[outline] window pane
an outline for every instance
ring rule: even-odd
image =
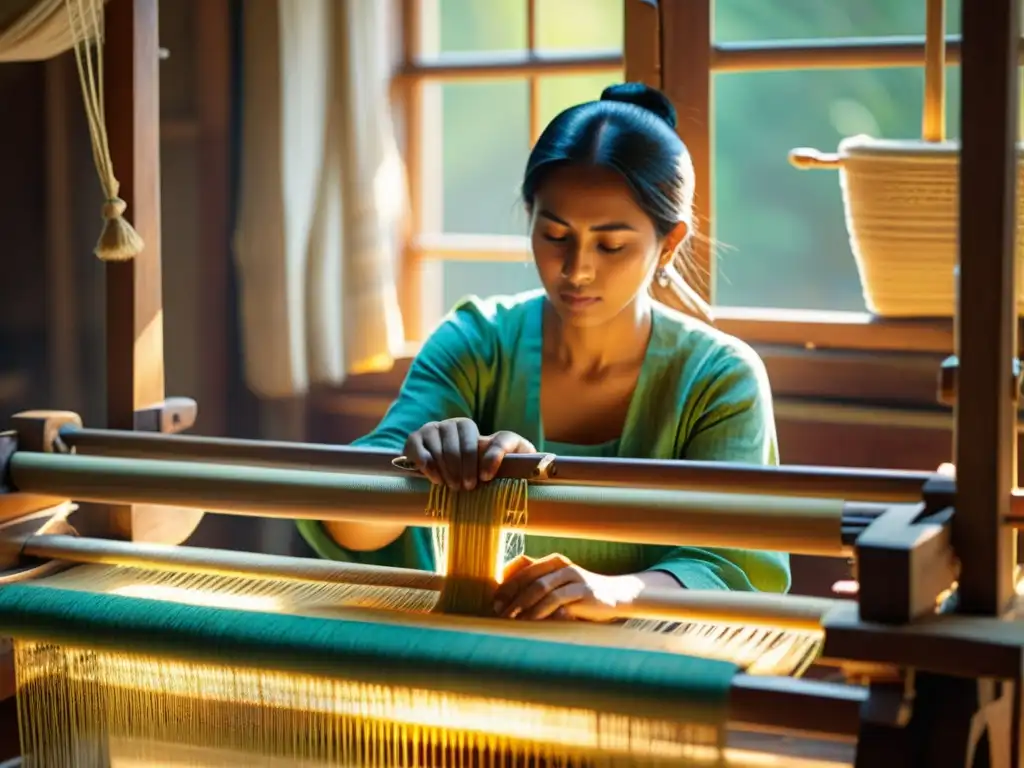
[[[788,163],[788,152],[797,146],[833,151],[844,137],[861,133],[896,139],[920,137],[923,76],[921,68],[780,72],[717,75],[715,79],[715,155],[714,159],[716,268],[716,303],[720,305],[809,309],[864,310],[864,302],[846,230],[838,174],[830,171],[798,171]],[[948,67],[947,123],[949,136],[958,136],[959,70]]]
[[[457,233],[523,235],[525,223],[519,204],[519,187],[529,150],[528,87],[526,81],[487,81],[483,82],[447,83],[442,86],[443,116],[443,231]]]
[[[544,77],[539,80],[540,115],[540,126],[546,126],[557,114],[571,106],[599,99],[602,91],[610,85],[622,82],[623,72],[618,73]]]
[[[925,26],[926,0],[716,0],[714,24],[716,42],[736,42],[784,39],[924,35]],[[947,34],[959,33],[961,0],[947,0]]]
[[[444,306],[449,309],[460,299],[472,294],[483,297],[498,295],[509,295],[541,287],[533,262],[508,263],[455,262],[449,261],[444,263]]]
[[[526,235],[528,223],[519,198],[519,189],[528,154],[528,87],[526,82],[443,85],[445,122],[444,141],[444,227],[446,232],[481,234]],[[448,262],[444,264],[445,306],[470,293],[485,295],[513,293],[538,287],[539,283],[532,263],[496,263]],[[605,75],[550,76],[539,79],[541,124],[545,125],[558,113],[571,105],[598,98],[605,87],[621,80],[622,74]]]
[[[426,12],[436,6],[439,17],[440,41],[439,46],[441,54],[452,53],[510,51],[521,51],[527,46],[526,17],[526,2],[521,0],[436,0],[436,4],[428,0],[422,3]],[[430,28],[432,19],[425,18],[425,27]]]
[[[609,50],[622,48],[624,9],[623,0],[537,0],[536,33],[537,48],[543,50]]]
[[[519,197],[519,189],[529,150],[528,87],[526,81],[488,81],[476,83],[450,83],[442,86],[443,114],[443,230],[450,233],[524,235],[527,223]],[[514,292],[534,287],[536,280],[532,264],[508,264],[448,262],[443,265],[445,306],[450,307],[456,300],[470,293],[485,295]]]

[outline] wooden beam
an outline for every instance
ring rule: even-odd
[[[231,187],[230,181],[231,81],[232,77],[230,9],[228,0],[197,0],[195,4],[196,66],[195,86],[198,104],[199,187],[196,212],[198,220],[201,275],[201,332],[196,342],[201,362],[201,392],[198,428],[202,434],[223,435],[227,430],[229,359],[229,323],[230,209]]]
[[[774,40],[728,43],[714,45],[712,70],[717,73],[757,72],[807,70],[869,69],[916,67],[923,65],[925,58],[925,46],[923,37],[886,36],[842,39],[798,40]],[[944,59],[947,65],[958,65],[961,59],[961,38],[955,35],[947,35],[945,39]],[[1024,47],[1019,53],[1024,64]]]
[[[126,215],[145,242],[145,250],[130,261],[106,264],[106,353],[107,427],[132,431],[136,412],[165,400],[160,197],[159,85],[158,0],[110,0],[105,7],[104,86],[109,144],[115,174],[120,182],[120,195],[127,205]],[[101,533],[112,538],[178,543],[190,534],[202,515],[182,510],[171,513],[157,507],[111,506]]]
[[[424,82],[414,78],[403,82],[402,99],[407,186],[409,205],[403,246],[400,256],[401,263],[399,292],[405,336],[410,340],[421,341],[425,336],[423,317],[424,295],[424,265],[413,247],[414,237],[424,229],[423,169],[424,165]],[[400,0],[400,15],[402,34],[402,59],[407,69],[419,57],[422,33],[422,3],[418,0]]]
[[[958,587],[961,612],[996,616],[1006,609],[1013,594],[1015,535],[1003,525],[1015,484],[1016,442],[1014,438],[1017,398],[1012,376],[1012,365],[1017,347],[1015,260],[1017,142],[1018,132],[1017,45],[1019,34],[1018,0],[993,0],[987,3],[963,3],[960,194],[960,274],[957,341],[960,364],[956,407],[957,511],[953,525],[953,545],[963,565]]]
[[[417,56],[407,60],[396,74],[402,82],[432,81],[439,82],[478,81],[492,79],[518,79],[548,75],[558,76],[615,73],[621,71],[624,62],[622,54],[617,51],[584,54],[576,53],[523,52],[489,53],[484,55],[446,56],[437,60],[423,61]],[[410,37],[416,27],[404,27]]]
[[[712,300],[714,278],[709,237],[713,236],[713,194],[712,177],[713,139],[713,113],[711,79],[713,10],[711,0],[660,0],[658,5],[661,35],[660,50],[662,90],[675,106],[678,114],[678,132],[689,150],[695,168],[694,222],[697,236],[692,241],[692,277],[698,278],[693,286],[707,302]]]
[[[528,80],[528,114],[529,146],[531,150],[542,133],[544,127],[541,123],[541,101],[540,78],[532,75]],[[527,47],[528,55],[533,55],[537,50],[539,0],[525,0],[526,5]]]
[[[49,402],[59,408],[80,412],[82,404],[77,313],[76,259],[71,237],[73,213],[71,190],[71,132],[69,110],[73,105],[69,98],[71,84],[77,80],[74,62],[69,55],[46,61],[46,108],[47,216],[47,285]]]
[[[106,39],[104,49],[104,82],[108,133],[113,166],[121,185],[121,196],[127,204],[127,216],[145,242],[145,250],[131,261],[106,264],[107,422],[110,428],[132,430],[135,410],[157,403],[165,398],[162,312],[159,144],[158,0],[111,0],[106,7]]]
[[[401,67],[397,76],[403,80],[421,80],[433,82],[490,79],[518,79],[531,76],[612,73],[634,65],[628,59],[637,59],[630,39],[644,43],[641,58],[661,59],[659,48],[650,45],[650,40],[656,39],[657,22],[651,25],[647,15],[658,17],[655,7],[644,0],[627,0],[625,8],[626,50],[624,57],[616,52],[470,52],[446,55],[436,59],[412,61]],[[924,38],[917,36],[888,36],[882,37],[775,40],[716,43],[710,48],[710,71],[717,73],[731,73],[810,70],[874,69],[916,67],[923,65],[925,58]],[[959,65],[961,58],[961,41],[958,35],[945,36],[945,61],[947,65]],[[1024,40],[1019,48],[1019,60],[1024,64]]]
[[[661,88],[661,55],[660,46],[654,42],[660,40],[659,12],[656,6],[644,0],[625,0],[624,19],[624,37],[623,50],[625,74],[625,81],[642,82],[651,87]]]
[[[946,615],[935,615],[909,624],[892,626],[862,621],[856,605],[845,604],[827,614],[824,621],[825,639],[823,654],[826,658],[871,663],[886,663],[919,670],[970,678],[1019,679],[1024,656],[1019,626],[1016,622],[993,618]]]

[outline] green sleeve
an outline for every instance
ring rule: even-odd
[[[496,352],[496,335],[489,315],[478,300],[469,300],[459,305],[426,341],[414,359],[397,398],[373,432],[355,441],[353,445],[380,448],[401,452],[409,435],[427,423],[460,417],[471,418],[479,423],[484,401],[493,387]]]
[[[423,345],[413,362],[397,397],[378,426],[369,434],[354,441],[352,445],[385,449],[400,455],[409,434],[430,422],[459,417],[473,418],[479,423],[484,401],[493,386],[497,347],[492,314],[488,305],[474,298],[459,304]],[[328,533],[320,520],[301,520],[296,523],[300,533],[321,558],[383,566],[433,569],[433,550],[428,528],[407,529],[396,541],[377,551],[357,552],[340,547]]]
[[[701,461],[724,461],[765,465],[778,465],[777,440],[769,381],[762,362],[751,350],[733,350],[710,366],[703,387],[688,410],[696,415],[680,454],[681,459]],[[689,589],[704,590],[714,589],[748,591],[785,592],[790,588],[789,555],[785,553],[718,548],[679,547],[670,551],[651,570],[667,572]]]

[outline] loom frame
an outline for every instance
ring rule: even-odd
[[[865,659],[860,649],[848,655],[860,664],[860,673],[875,681],[862,699],[851,688],[816,689],[815,684],[795,689],[788,679],[761,679],[753,682],[759,696],[754,698],[746,679],[738,678],[732,701],[733,717],[747,728],[758,727],[772,731],[781,730],[792,733],[819,733],[820,728],[833,737],[848,735],[851,711],[897,713],[899,722],[905,719],[913,689],[906,682],[894,684],[893,657],[888,647],[875,642],[876,658]],[[1000,660],[998,668],[970,669],[968,673],[1013,678],[1020,665],[1008,670],[1008,662],[1019,658],[1021,643],[1019,638],[1007,640],[1003,634],[994,642],[991,637],[994,623],[975,618],[967,620],[968,639],[977,658]],[[920,631],[904,644],[906,660],[914,669],[929,668],[946,674],[965,670],[949,668],[950,660],[963,656],[953,652],[958,641],[962,651],[964,639],[948,636],[948,627],[937,626],[934,637],[925,635],[925,641],[933,643],[933,652],[924,656],[916,647],[922,643]],[[848,604],[839,618],[846,617],[846,624],[832,617],[833,611],[827,611],[821,620],[826,632],[826,654],[832,656],[836,641],[832,635],[837,632],[858,640],[864,636],[877,639],[878,627],[862,623],[856,607]],[[51,556],[61,554],[58,537],[31,535],[24,542],[25,550]],[[878,521],[883,521],[896,512],[914,512],[895,521],[895,532],[901,534],[900,525],[912,522],[919,513],[918,507],[900,503]],[[921,576],[926,575],[932,560],[908,561],[906,573]],[[54,429],[36,421],[41,415],[28,418],[36,434],[54,434]],[[900,707],[882,707],[878,702],[893,699],[893,690],[902,691]],[[906,553],[914,553],[916,541],[929,540],[912,535],[904,537]],[[88,547],[99,544],[98,540],[80,539],[75,543]],[[895,539],[885,535],[878,537],[883,547],[891,544]],[[785,718],[778,715],[782,700],[787,702]],[[895,626],[892,632],[906,634],[906,626]],[[62,553],[70,560],[82,559],[72,556],[67,548]],[[822,712],[832,712],[827,722],[822,721]],[[869,721],[861,717],[861,730]],[[259,556],[247,556],[253,564]],[[938,525],[939,531],[948,530],[948,526]],[[904,729],[893,729],[902,737]],[[157,440],[174,441],[173,436]],[[921,504],[920,511],[926,511],[928,506]],[[175,547],[179,553],[188,548]],[[75,462],[75,456],[64,458]],[[911,623],[910,629],[921,629]]]
[[[1016,42],[1019,35],[1019,0],[996,0],[963,4],[963,129],[961,186],[971,192],[961,196],[961,283],[957,318],[956,433],[958,477],[955,488],[956,514],[936,520],[949,506],[934,503],[954,492],[949,486],[936,491],[932,477],[923,478],[921,507],[895,506],[856,542],[862,589],[859,607],[842,606],[824,618],[827,655],[906,668],[902,680],[873,680],[865,698],[853,700],[859,711],[857,768],[896,763],[964,767],[980,741],[971,730],[986,725],[992,733],[985,765],[993,767],[1020,763],[1019,725],[1009,721],[1019,709],[1024,630],[1005,620],[1013,591],[1013,553],[1016,535],[1007,523],[1022,514],[1015,493],[1013,432],[1017,405],[1013,238],[1015,214],[1014,140],[1016,136]],[[158,415],[175,409],[163,405],[161,353],[158,389],[139,382],[154,382],[153,353],[160,346],[143,334],[159,311],[159,202],[151,169],[156,129],[152,112],[155,80],[145,81],[144,73],[155,68],[156,0],[112,0],[108,10],[108,91],[130,92],[128,117],[109,131],[114,161],[126,178],[122,193],[149,245],[145,257],[123,265],[108,265],[108,337],[109,427],[123,432],[155,426],[174,428],[175,421]],[[52,451],[58,440],[90,438],[72,418],[53,433],[33,432],[23,423],[17,433],[20,451]],[[957,616],[921,620],[954,567],[959,583]],[[52,499],[11,493],[0,496],[0,522],[43,509]],[[134,538],[132,507],[115,503],[101,538]],[[784,710],[785,685],[764,679],[756,690],[767,698],[764,710]],[[886,600],[877,580],[895,573],[900,588]],[[0,438],[0,454],[9,465],[15,440],[9,434]],[[944,732],[948,740],[932,745],[924,730]],[[802,730],[800,723],[775,723],[773,727]],[[959,703],[944,709],[938,703],[951,698]],[[760,711],[745,717],[756,721],[767,713]],[[709,468],[695,468],[706,479]],[[560,460],[568,472],[574,462]]]

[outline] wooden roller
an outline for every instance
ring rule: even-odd
[[[395,523],[417,527],[427,522],[424,511],[429,482],[413,477],[358,475],[271,468],[18,452],[10,459],[9,476],[16,490],[98,503],[165,505],[249,516]],[[849,552],[842,540],[843,502],[838,500],[720,493],[544,485],[531,488],[526,530],[531,534],[635,543],[774,550],[800,554],[844,556]]]
[[[676,489],[787,496],[817,496],[892,503],[919,501],[924,486],[935,473],[897,470],[790,466],[774,467],[722,462],[703,462],[616,458],[601,459],[554,456],[550,454],[506,455],[498,477],[523,478],[539,483]],[[215,438],[81,428],[74,424],[59,429],[62,445],[88,455],[125,458],[232,463],[289,468],[326,469],[350,472],[395,473],[394,452],[349,446]]]
[[[215,550],[195,547],[140,544],[63,535],[33,535],[21,541],[21,554],[28,558],[140,568],[154,571],[243,578],[252,580],[369,585],[386,584],[390,587],[438,591],[445,577],[432,572],[290,557]],[[628,606],[616,607],[611,618],[703,622],[813,631],[820,630],[826,613],[846,605],[849,601],[785,595],[716,591],[665,590],[648,592]]]

